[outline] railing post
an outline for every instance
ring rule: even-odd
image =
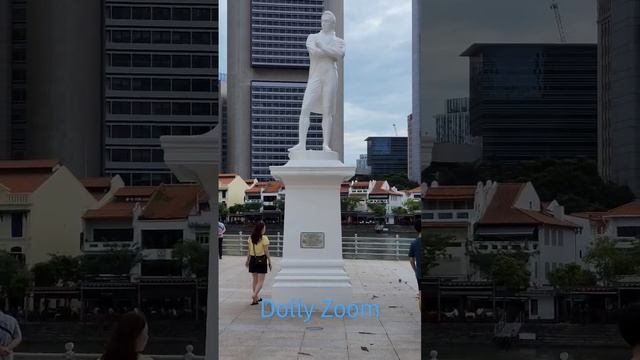
[[[276,237],[279,251],[280,255],[281,256],[282,256],[283,250],[283,243],[282,241],[280,232],[277,232],[277,236]]]
[[[354,234],[354,258],[357,258],[358,252],[358,236],[357,234],[358,233]]]
[[[245,255],[244,252],[244,247],[242,245],[242,241],[243,235],[242,231],[240,231],[238,236],[239,236],[240,255],[242,256]]]
[[[186,354],[184,355],[184,359],[187,360],[193,360],[194,358],[193,349],[194,349],[193,345],[190,344],[186,346]]]
[[[65,344],[65,351],[66,349],[65,355],[65,359],[74,359],[75,354],[74,354],[73,350],[74,348],[74,344],[73,342],[69,342]]]
[[[399,260],[399,237],[397,233],[395,236],[395,250],[396,260]]]
[[[433,349],[430,353],[430,360],[437,360],[438,354],[438,352],[434,350]]]

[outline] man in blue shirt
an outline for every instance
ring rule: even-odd
[[[418,236],[412,242],[410,246],[409,255],[411,265],[415,273],[418,284],[422,274],[422,261],[423,253],[422,255],[421,232],[421,221],[417,220],[414,225],[414,227],[417,232]]]
[[[0,309],[0,360],[9,360],[13,359],[13,349],[19,345],[22,339],[20,328],[16,319],[9,315],[4,313]],[[0,304],[4,303],[2,296],[0,294]]]

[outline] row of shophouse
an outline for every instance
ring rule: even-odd
[[[557,201],[542,202],[531,183],[500,183],[488,181],[474,186],[443,186],[433,183],[425,190],[423,205],[423,233],[439,234],[451,239],[447,252],[449,257],[441,260],[423,281],[426,306],[432,310],[429,320],[443,320],[447,317],[474,320],[489,312],[494,317],[496,307],[503,307],[505,303],[517,304],[518,311],[530,320],[554,321],[564,319],[568,316],[565,302],[570,303],[573,309],[598,308],[604,312],[612,311],[624,302],[640,300],[640,285],[632,281],[607,287],[576,288],[566,294],[561,294],[550,285],[548,273],[558,267],[573,263],[586,267],[584,258],[592,242],[599,237],[608,237],[622,248],[627,247],[640,236],[640,202],[636,201],[605,212],[568,214]],[[506,292],[485,279],[471,260],[472,254],[500,253],[501,252],[519,252],[528,254],[527,268],[530,274],[528,290],[518,293]]]
[[[199,303],[206,304],[206,282],[184,277],[172,256],[172,249],[180,242],[193,241],[208,245],[210,228],[214,221],[208,195],[197,185],[164,185],[153,187],[125,186],[120,177],[78,179],[64,166],[56,161],[0,161],[0,251],[6,251],[30,268],[37,263],[49,261],[51,254],[74,256],[105,253],[115,249],[133,249],[141,255],[141,260],[132,270],[130,276],[122,278],[104,278],[94,281],[86,281],[73,288],[33,288],[31,304],[40,304],[44,298],[84,299],[87,309],[90,301],[99,302],[107,298],[110,302],[135,303],[142,298],[148,299],[187,295],[179,301],[195,313]],[[259,203],[260,207],[252,214],[247,212],[235,213],[235,217],[260,216],[270,211],[280,213],[275,206],[278,199],[285,200],[285,189],[282,183],[245,180],[234,174],[220,174],[218,202],[231,207],[238,204]],[[354,182],[344,182],[341,188],[341,196],[355,196],[363,199],[360,211],[367,212],[366,201],[384,202],[388,208],[401,207],[408,198],[419,198],[420,190],[398,191],[384,181]],[[166,290],[184,286],[184,291]]]

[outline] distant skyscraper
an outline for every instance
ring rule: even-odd
[[[197,135],[207,132],[219,123],[218,56],[218,0],[200,0],[185,2],[149,2],[145,0],[105,0],[104,18],[105,99],[105,174],[110,175],[119,174],[128,185],[153,185],[172,182],[172,176],[165,164],[158,138],[163,135]]]
[[[620,0],[598,0],[598,7],[598,162],[601,175],[607,180],[622,184],[629,185],[636,195],[640,196],[640,49],[640,2]]]
[[[219,111],[222,126],[221,133],[222,138],[221,151],[222,149],[221,158],[221,172],[225,173],[229,172],[228,155],[228,121],[227,106],[228,102],[227,89],[227,74],[222,72],[219,76],[220,101],[219,106],[220,110]]]
[[[421,137],[421,125],[419,120],[413,118],[411,113],[407,118],[408,140],[408,166],[407,173],[409,179],[416,182],[420,182],[421,168],[421,143],[420,145]]]
[[[427,139],[427,123],[429,119],[424,115],[428,113],[426,108],[427,100],[427,83],[426,78],[428,71],[426,68],[427,54],[426,56],[428,34],[426,34],[426,23],[424,20],[427,14],[428,8],[423,0],[412,0],[412,114],[411,114],[415,129],[419,130],[419,136],[420,142],[418,150],[420,154],[417,160],[419,165],[414,164],[413,160],[411,160],[413,169],[417,166],[421,167],[418,175],[430,162],[432,146],[422,146],[432,138]],[[414,169],[411,175],[412,180],[417,181]]]
[[[406,174],[408,162],[408,156],[407,147],[408,141],[407,137],[369,137],[364,141],[367,141],[367,163],[371,170],[371,176],[380,176],[394,174]]]
[[[46,158],[59,160],[77,176],[98,176],[101,170],[100,131],[101,127],[100,87],[101,83],[100,23],[101,1],[67,1],[5,0],[0,2],[0,159],[23,159]]]
[[[469,98],[464,98],[459,98],[447,99],[445,103],[445,113],[435,115],[436,127],[436,143],[471,144],[470,122],[469,115]]]
[[[503,162],[515,162],[543,158],[573,159],[577,157],[597,158],[596,97],[597,93],[596,70],[597,53],[595,44],[474,44],[461,55],[470,57],[470,119],[472,136],[482,136],[482,158]]]
[[[229,171],[247,177],[270,180],[269,166],[285,164],[288,159],[287,149],[298,143],[298,120],[308,74],[309,59],[306,44],[307,35],[321,30],[320,20],[323,10],[331,10],[337,18],[336,36],[344,37],[343,0],[234,0],[228,2],[228,99]],[[336,117],[334,123],[331,148],[343,157],[343,70],[342,60],[339,64],[339,85]],[[313,115],[307,145],[313,149],[321,149],[320,115]]]
[[[356,159],[356,168],[362,170],[366,170],[369,168],[367,162],[367,155],[365,154],[361,154],[359,157],[359,159]]]

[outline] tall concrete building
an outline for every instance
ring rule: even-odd
[[[309,61],[306,45],[307,35],[321,30],[320,20],[323,10],[331,10],[337,18],[336,35],[344,39],[343,0],[235,0],[228,2],[228,156],[229,172],[234,172],[246,178],[251,177],[265,180],[270,178],[269,166],[285,164],[288,159],[288,149],[298,142],[298,120],[308,74]],[[330,147],[343,157],[343,61],[339,61],[338,68],[340,80],[336,113],[333,126]],[[307,146],[312,149],[321,149],[321,139],[320,116],[316,114],[312,116],[312,125],[309,130]]]
[[[100,22],[102,10],[101,1],[86,1],[66,0],[56,1],[18,0],[8,0],[0,2],[0,159],[58,159],[78,177],[101,175],[101,32]]]
[[[465,144],[472,144],[470,128],[469,107],[469,98],[454,98],[445,100],[445,112],[440,114],[435,115],[436,127],[436,143]]]
[[[431,138],[427,139],[427,117],[423,115],[428,113],[426,108],[427,80],[428,69],[426,69],[426,63],[427,59],[426,55],[428,34],[426,34],[426,24],[424,20],[427,16],[428,7],[423,0],[412,0],[412,116],[412,121],[418,125],[414,125],[420,132],[420,144],[418,149],[419,155],[418,161],[420,168],[419,173],[430,164],[430,152],[433,146],[422,146]],[[415,177],[415,175],[410,176]]]
[[[598,7],[598,161],[600,172],[604,179],[620,184],[628,184],[636,195],[640,197],[640,45],[640,2],[624,0],[598,0]]]
[[[420,152],[421,150],[421,129],[420,122],[416,119],[414,119],[411,113],[407,118],[408,141],[407,145],[408,159],[408,164],[407,173],[409,179],[415,182],[420,182],[421,170]]]
[[[154,185],[176,181],[164,163],[159,137],[163,135],[198,135],[207,132],[219,123],[218,43],[218,0],[192,0],[185,2],[166,0],[104,0],[104,90],[105,119],[104,124],[104,172],[108,175],[119,174],[128,185]]]
[[[543,158],[572,159],[579,156],[596,160],[597,154],[597,51],[595,44],[473,44],[461,55],[469,58],[469,92],[471,135],[482,137],[482,159],[509,163]]]

